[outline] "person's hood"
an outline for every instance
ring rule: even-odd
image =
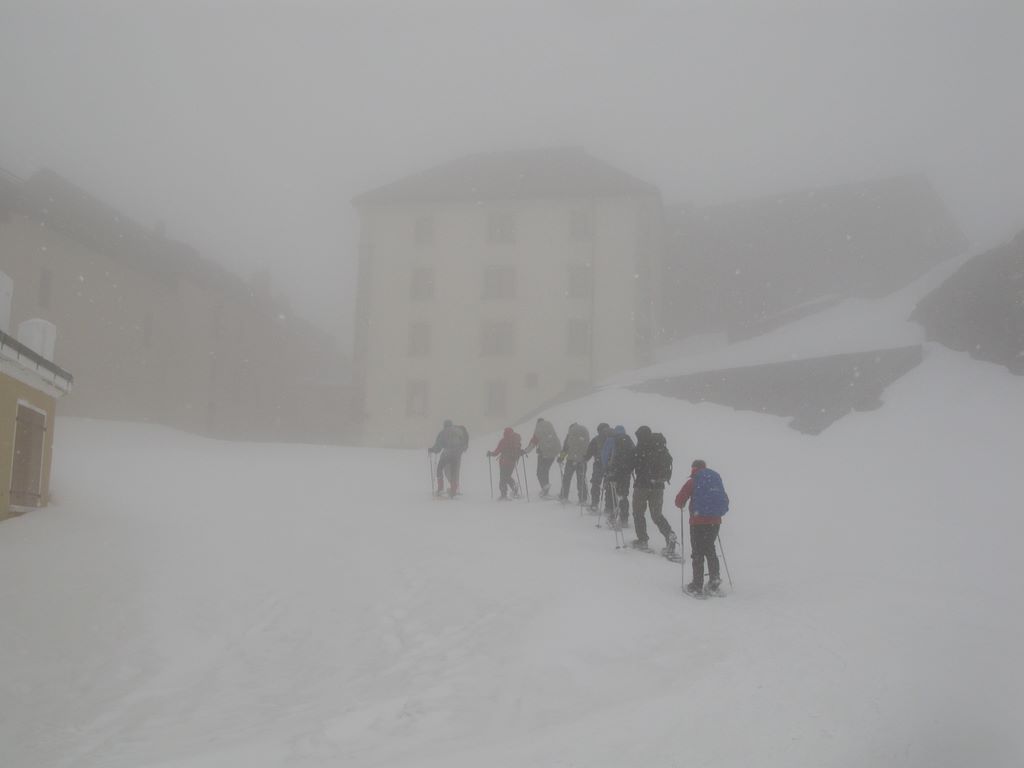
[[[620,435],[624,435],[626,434],[624,426],[620,425],[617,425],[614,430],[615,433]]]
[[[453,422],[449,419],[445,419],[443,423],[443,427],[446,428],[453,426]]]
[[[503,432],[503,436],[505,437],[509,437],[514,434],[514,430],[510,427],[506,427]]]
[[[598,435],[603,435],[608,432],[610,428],[609,424],[603,422],[598,425],[597,430]]]
[[[652,434],[652,430],[648,426],[644,425],[639,427],[635,432],[638,442],[645,442],[651,438]]]

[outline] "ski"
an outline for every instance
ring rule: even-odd
[[[706,590],[706,589],[699,593],[693,593],[684,588],[680,591],[685,595],[693,599],[704,600],[715,598],[725,598],[728,594],[720,589],[713,592]]]
[[[642,547],[630,546],[631,549],[662,557],[668,561],[678,565],[682,562],[682,556],[677,553],[670,555],[664,553],[663,551],[657,550],[651,547]]]

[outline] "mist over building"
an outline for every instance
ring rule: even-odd
[[[419,445],[440,420],[451,417],[477,431],[518,422],[554,401],[594,388],[610,375],[653,362],[657,347],[698,334],[721,333],[735,339],[759,334],[850,297],[879,297],[903,287],[938,264],[962,253],[967,243],[941,199],[924,176],[897,177],[696,209],[663,204],[658,189],[577,148],[473,154],[362,194],[354,200],[361,222],[355,353],[357,439],[379,445]],[[748,386],[758,392],[757,377]]]
[[[936,265],[965,252],[968,243],[939,194],[924,175],[910,175],[793,192],[705,207],[670,206],[666,213],[667,243],[661,321],[665,341],[679,339],[695,333],[725,331],[733,340],[763,332],[848,297],[877,298],[910,283]]]
[[[554,398],[585,391],[611,373],[653,360],[655,308],[652,298],[661,252],[661,203],[658,189],[578,149],[560,148],[471,155],[368,192],[355,199],[361,223],[355,354],[357,405],[363,441],[386,445],[419,445],[440,419],[451,417],[475,430],[495,430]]]
[[[53,171],[44,168],[25,180],[6,172],[0,175],[0,268],[14,280],[12,315],[18,320],[41,317],[58,327],[55,359],[76,374],[76,387],[61,403],[62,415],[134,421],[149,421],[207,435],[233,439],[339,442],[346,430],[349,377],[348,362],[333,337],[297,316],[271,289],[267,279],[243,280],[164,232],[162,226],[144,227]]]

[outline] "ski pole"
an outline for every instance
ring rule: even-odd
[[[620,532],[621,528],[618,517],[619,512],[618,507],[618,492],[616,483],[612,482],[610,486],[615,506],[613,512],[615,516],[611,526],[615,539],[617,549],[623,548],[620,544]]]
[[[582,468],[577,467],[577,491],[579,506],[579,515],[582,517],[584,513],[584,505],[585,503],[584,494],[586,490],[586,464],[583,464]]]
[[[435,477],[434,454],[428,451],[428,457],[430,477],[430,484],[431,494],[434,495],[435,483]]]
[[[490,486],[490,492],[491,500],[494,500],[493,491],[493,478],[492,461],[490,455],[488,455],[489,480]]]
[[[721,539],[720,530],[716,538],[718,545],[721,550],[723,564],[725,568],[727,576],[730,586],[730,590],[734,589],[733,588],[733,582],[728,567],[723,545]]]
[[[527,501],[529,502],[530,500],[528,485],[528,471],[527,466],[525,460],[525,453],[521,457],[523,468],[523,473],[524,487]]]

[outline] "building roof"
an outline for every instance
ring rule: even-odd
[[[355,205],[536,199],[604,197],[624,195],[658,195],[657,187],[595,158],[579,148],[548,148],[532,150],[485,153],[469,155],[366,192],[353,199]]]
[[[52,386],[62,393],[69,391],[73,381],[72,375],[62,368],[44,357],[13,337],[0,330],[0,360],[9,360],[24,369],[34,374],[44,383]]]
[[[25,181],[0,167],[0,218],[11,210],[28,216],[95,252],[104,254],[144,271],[153,278],[173,283],[180,279],[235,295],[250,296],[263,307],[262,311],[276,315],[286,312],[290,327],[307,335],[329,338],[333,336],[293,313],[285,300],[270,295],[269,281],[265,286],[259,276],[246,280],[205,257],[191,245],[165,236],[162,226],[148,228],[129,218],[94,195],[47,168],[42,168]]]
[[[960,249],[966,246],[966,241],[945,205],[926,176],[918,173],[756,198],[698,208],[679,208],[669,211],[670,237],[691,234],[694,227],[712,235],[735,253],[752,250],[760,254],[776,249],[791,253],[795,245],[811,248],[817,253],[829,238],[845,240],[867,224],[875,228],[884,223],[895,229],[927,230],[927,234],[946,245],[953,244]]]
[[[91,194],[51,170],[43,168],[21,184],[18,208],[24,213],[43,222],[51,228],[99,253],[123,260],[147,271],[156,277],[165,279],[190,278],[196,281],[227,286],[242,279],[236,279],[225,270],[205,259],[191,246],[164,236],[161,232],[142,226]]]

